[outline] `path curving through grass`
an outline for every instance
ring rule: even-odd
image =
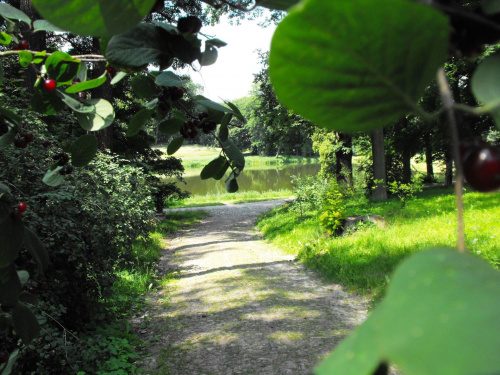
[[[146,374],[182,375],[289,374],[307,374],[356,326],[366,318],[366,303],[355,296],[346,294],[339,285],[325,283],[315,274],[294,261],[293,257],[271,247],[254,228],[257,217],[263,213],[286,202],[281,200],[202,208],[211,213],[201,222],[169,239],[167,248],[159,264],[160,272],[176,272],[176,279],[153,296],[148,310],[133,320],[132,325],[139,337],[149,342],[143,351],[151,353],[142,359],[142,366]]]

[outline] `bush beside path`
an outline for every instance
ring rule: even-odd
[[[198,224],[178,233],[168,240],[168,245],[159,264],[160,274],[175,271],[176,279],[150,298],[150,309],[133,319],[132,326],[142,339],[149,341],[143,351],[151,353],[142,359],[142,366],[147,374],[231,375],[236,374],[307,374],[356,326],[366,318],[366,301],[345,293],[339,285],[325,283],[313,272],[296,263],[292,257],[270,246],[254,228],[256,217],[277,206],[284,204],[284,200],[231,205],[204,207],[210,214]]]

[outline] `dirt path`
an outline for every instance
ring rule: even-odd
[[[164,271],[179,270],[178,278],[167,291],[160,292],[151,298],[152,307],[145,314],[134,319],[132,326],[142,339],[149,340],[151,355],[144,358],[142,364],[146,374],[192,375],[279,374],[307,374],[349,331],[367,317],[365,303],[343,292],[339,286],[324,283],[311,271],[296,263],[291,256],[272,248],[254,228],[256,217],[285,201],[270,201],[255,203],[207,207],[210,214],[200,223],[170,239],[159,268]]]

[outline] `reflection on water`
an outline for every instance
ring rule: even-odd
[[[298,175],[303,176],[316,175],[320,170],[320,164],[303,164],[305,165],[279,166],[269,169],[247,170],[245,169],[238,178],[239,191],[257,191],[262,192],[271,190],[292,189],[291,180],[291,175]],[[227,176],[218,182],[213,179],[203,180],[198,176],[193,176],[185,177],[187,184],[178,183],[179,188],[190,192],[194,195],[200,195],[226,193],[224,182]]]

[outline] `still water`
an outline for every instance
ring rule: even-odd
[[[291,180],[291,175],[299,175],[303,177],[317,174],[320,170],[320,164],[302,164],[300,165],[282,165],[267,169],[245,169],[238,178],[239,191],[255,191],[262,192],[271,190],[292,189]],[[179,183],[177,184],[181,189],[189,191],[194,195],[204,195],[211,194],[226,193],[224,182],[227,176],[219,181],[213,179],[203,180],[198,175],[194,176],[183,177],[188,184]]]

